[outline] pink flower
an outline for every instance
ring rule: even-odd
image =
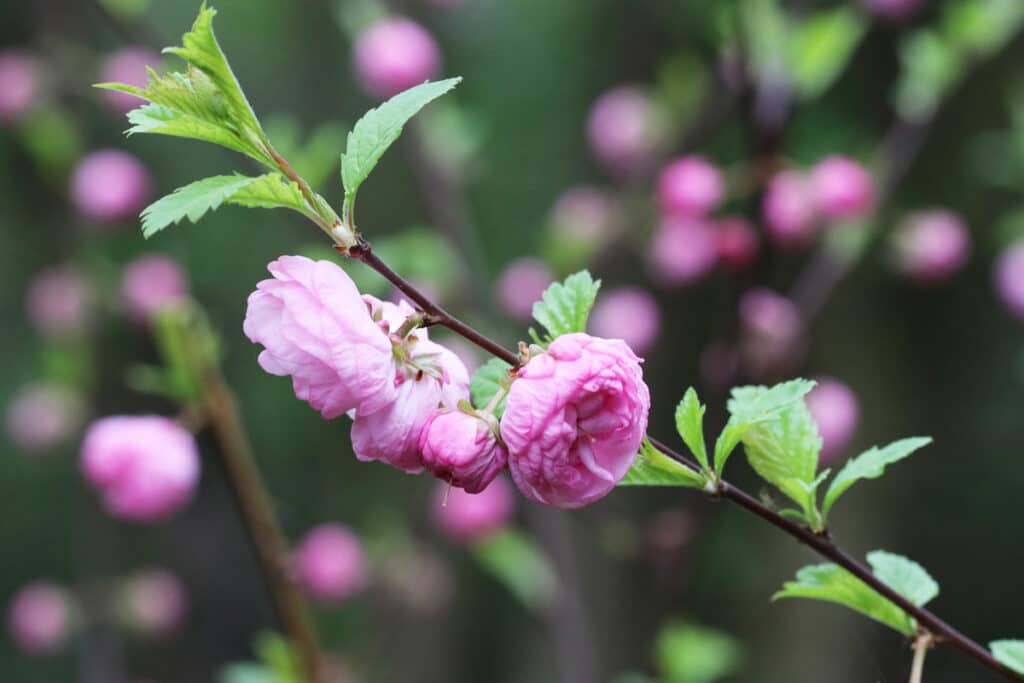
[[[465,413],[460,409],[449,409],[437,412],[428,419],[419,435],[419,446],[423,465],[435,476],[453,486],[465,489],[468,493],[478,493],[487,487],[505,466],[508,458],[507,451],[496,435],[497,421],[491,416],[492,426],[487,419]]]
[[[791,300],[770,289],[759,287],[744,292],[739,302],[739,317],[742,329],[741,351],[749,373],[756,378],[785,374],[801,361],[804,351],[803,331],[804,325],[800,311]]]
[[[511,262],[500,275],[497,285],[499,303],[503,311],[513,318],[522,321],[530,320],[534,303],[540,300],[541,296],[553,278],[548,268],[542,261],[532,258],[523,258]]]
[[[567,241],[600,242],[610,237],[617,227],[621,217],[621,212],[614,199],[606,192],[592,186],[578,186],[567,189],[559,196],[552,207],[549,219],[550,228]]]
[[[274,278],[261,281],[250,296],[243,329],[248,339],[265,347],[259,356],[259,364],[266,372],[280,376],[291,375],[296,396],[330,419],[356,409],[367,415],[394,403],[397,396],[392,345],[386,333],[372,319],[367,305],[349,276],[337,265],[328,261],[315,261],[299,256],[283,256],[267,265]]]
[[[967,261],[970,249],[970,234],[962,219],[954,212],[943,210],[933,210],[912,214],[905,218],[895,237],[896,255],[898,267],[913,279],[925,284],[936,282],[946,279],[961,269]]]
[[[122,278],[121,289],[122,300],[129,315],[137,321],[146,322],[163,308],[180,303],[187,297],[189,288],[187,277],[177,262],[166,256],[158,254],[152,254],[138,258],[126,267]]]
[[[354,63],[356,75],[364,89],[370,94],[381,99],[386,99],[436,76],[440,70],[441,55],[436,41],[424,28],[412,20],[402,17],[382,19],[371,26],[358,37],[354,45]]]
[[[806,397],[806,404],[817,425],[823,444],[821,458],[823,463],[830,464],[848,445],[854,436],[859,419],[859,404],[856,396],[847,385],[833,378],[823,377],[818,379],[818,383]]]
[[[634,287],[624,287],[604,293],[598,298],[590,319],[590,329],[596,336],[609,339],[622,339],[636,354],[645,354],[656,341],[661,325],[661,314],[656,300],[648,291]]]
[[[1005,305],[1013,315],[1020,319],[1024,320],[1024,241],[1018,241],[1006,249],[999,257],[996,263],[994,273],[994,281],[997,293]]]
[[[81,396],[69,389],[55,383],[38,383],[28,385],[19,390],[10,403],[7,412],[7,430],[12,441],[24,451],[35,453],[49,449],[68,439],[81,424],[84,408]]]
[[[602,339],[577,332],[557,338],[546,351],[532,358],[519,372],[510,389],[501,426],[501,435],[509,450],[509,465],[514,481],[525,496],[534,501],[562,508],[576,508],[595,501],[608,494],[629,470],[646,431],[650,401],[649,391],[643,380],[639,359],[623,341]]]
[[[727,218],[717,222],[714,229],[717,248],[718,260],[726,267],[733,270],[742,270],[752,265],[757,257],[759,242],[758,235],[746,220],[741,218]]]
[[[118,149],[104,149],[90,154],[81,160],[73,172],[70,189],[72,202],[81,213],[88,218],[101,223],[112,223],[136,217],[146,204],[151,193],[151,182],[148,170],[133,156]]]
[[[37,64],[33,58],[19,51],[7,50],[0,53],[0,123],[8,123],[16,121],[25,115],[37,99],[39,87],[38,83]]]
[[[590,112],[587,125],[588,140],[595,158],[610,172],[624,176],[633,175],[651,163],[665,136],[664,116],[660,109],[642,89],[632,86],[619,86],[604,93],[595,103]]]
[[[694,155],[680,158],[667,165],[661,172],[658,181],[658,201],[663,215],[667,215],[700,218],[706,216],[722,199],[725,189],[725,181],[720,171],[712,164],[702,157]]]
[[[339,524],[324,524],[312,530],[303,540],[295,551],[294,564],[298,581],[310,596],[323,603],[336,603],[348,598],[362,589],[367,582],[367,567],[362,546],[357,536],[348,528]]]
[[[817,233],[817,214],[814,194],[809,181],[803,174],[795,171],[783,171],[776,174],[769,182],[765,190],[763,201],[763,216],[768,234],[775,243],[783,247],[801,247],[807,245]]]
[[[463,543],[473,543],[481,540],[507,526],[511,521],[515,512],[515,499],[513,490],[505,477],[497,477],[482,491],[474,493],[458,488],[453,488],[441,481],[437,486],[431,504],[435,523],[439,530],[452,540]]]
[[[8,630],[13,640],[22,651],[34,656],[41,656],[51,654],[59,650],[71,630],[71,610],[67,593],[56,585],[47,582],[37,581],[24,586],[14,596],[9,607],[8,618]]]
[[[679,218],[666,220],[655,233],[648,247],[648,259],[656,277],[667,285],[689,285],[700,280],[712,271],[717,260],[717,247],[715,234],[708,224],[700,220]]]
[[[193,497],[199,480],[200,464],[197,447],[193,435],[169,418],[151,415],[147,416],[115,416],[103,418],[93,423],[86,433],[81,452],[81,465],[84,476],[100,493],[109,512],[116,517],[135,522],[152,522],[165,519],[185,506]]]
[[[893,20],[906,18],[912,14],[921,7],[923,0],[861,0],[861,4],[865,6],[868,10],[883,18]]]
[[[840,220],[862,217],[872,210],[875,200],[875,186],[871,175],[857,162],[845,156],[829,156],[818,163],[811,172],[810,180],[818,211],[827,219]]]
[[[143,88],[148,84],[147,67],[157,69],[162,61],[160,54],[146,47],[129,47],[117,51],[108,56],[102,65],[100,75],[101,81],[108,83],[121,83]],[[125,113],[143,104],[144,100],[128,93],[105,90],[101,93],[110,108],[116,113]]]
[[[178,577],[168,570],[157,568],[151,568],[135,574],[124,586],[122,596],[129,624],[143,634],[153,637],[164,637],[173,633],[183,624],[187,612],[188,602],[185,589]]]
[[[77,268],[67,263],[49,267],[39,272],[31,283],[26,296],[26,305],[28,317],[39,332],[47,337],[56,338],[75,336],[85,331],[89,323],[91,303],[94,297],[92,286]]]
[[[419,435],[426,421],[440,408],[455,408],[460,401],[469,399],[469,373],[454,353],[429,339],[427,330],[419,328],[402,343],[402,361],[393,360],[388,375],[397,391],[396,398],[382,409],[367,414],[361,406],[351,414],[354,420],[351,435],[355,455],[362,461],[381,461],[409,473],[418,473],[423,470],[419,450]],[[367,295],[363,297],[370,306],[375,318],[379,319],[391,330],[396,332],[415,311],[403,302],[397,305]]]

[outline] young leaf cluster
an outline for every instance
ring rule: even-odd
[[[540,301],[535,303],[532,310],[533,317],[547,332],[544,343],[549,343],[561,335],[586,331],[587,322],[601,285],[600,279],[595,281],[586,269],[568,276],[563,282],[552,283],[543,293]],[[541,342],[535,332],[531,331],[536,341]]]

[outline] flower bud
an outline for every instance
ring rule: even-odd
[[[25,653],[35,656],[43,656],[55,653],[63,644],[71,630],[72,615],[69,596],[64,590],[53,584],[41,581],[37,581],[24,586],[13,596],[8,613],[8,630],[15,644]]]
[[[155,522],[169,517],[190,502],[198,484],[200,468],[198,451],[193,435],[172,420],[160,416],[111,416],[95,421],[87,431],[81,451],[81,467],[86,480],[98,490],[108,511],[115,517],[136,522]]]
[[[587,129],[590,146],[595,157],[609,172],[622,176],[632,176],[651,164],[658,149],[664,142],[666,136],[664,114],[661,110],[642,89],[632,86],[619,86],[604,93],[594,104],[589,115]]]
[[[160,55],[148,47],[126,47],[109,55],[101,66],[100,79],[106,83],[121,83],[145,89],[148,80],[147,67],[157,69],[162,60]],[[128,93],[110,90],[103,90],[102,95],[106,103],[113,112],[123,114],[143,104],[144,100]]]
[[[727,218],[717,222],[714,229],[717,249],[718,260],[727,268],[734,270],[742,270],[752,265],[756,261],[759,245],[759,239],[757,233],[745,219],[739,218]]]
[[[151,194],[151,182],[148,170],[133,156],[118,149],[104,149],[90,154],[79,162],[72,175],[70,190],[72,203],[86,217],[100,223],[112,223],[136,217],[146,204]]]
[[[356,39],[354,46],[354,65],[357,78],[366,92],[377,98],[386,99],[436,76],[440,71],[441,56],[436,41],[424,28],[412,20],[402,17],[382,19],[371,26]]]
[[[702,157],[694,155],[680,158],[667,165],[661,172],[657,184],[658,202],[663,215],[702,218],[717,206],[725,193],[725,181],[719,169]]]
[[[465,489],[468,493],[477,493],[486,488],[506,465],[508,455],[504,446],[497,438],[495,431],[498,422],[494,420],[494,430],[486,419],[465,413],[460,409],[447,409],[435,413],[425,424],[420,434],[419,445],[423,465],[435,476],[453,486]]]
[[[189,288],[187,277],[177,262],[166,256],[158,254],[151,254],[137,259],[127,266],[122,277],[121,292],[123,303],[128,314],[138,322],[146,322],[159,312],[162,308],[180,303],[187,297]]]
[[[321,603],[337,603],[350,597],[362,589],[367,581],[367,567],[362,546],[357,536],[348,528],[339,524],[324,524],[312,530],[295,550],[294,563],[298,581],[311,597]]]
[[[1011,313],[1019,319],[1024,320],[1024,241],[1018,241],[1005,250],[999,257],[996,263],[994,273],[994,281],[997,293],[1002,301]]]
[[[27,54],[13,50],[0,51],[0,124],[12,123],[23,117],[36,101],[39,89],[37,67],[35,60]]]
[[[714,232],[705,221],[691,219],[668,219],[657,229],[648,246],[648,260],[655,276],[663,283],[669,285],[690,285],[702,279],[713,270],[717,260],[717,246]]]
[[[812,241],[817,231],[817,218],[814,194],[810,183],[804,175],[795,171],[781,171],[772,178],[765,189],[763,201],[763,217],[768,235],[778,246],[786,248],[796,248],[805,246]]]
[[[515,513],[515,500],[513,490],[505,477],[497,477],[482,491],[474,493],[458,488],[453,488],[442,482],[437,485],[432,502],[433,517],[438,528],[444,535],[457,542],[472,543],[481,540],[493,533],[502,529],[510,523]]]
[[[178,577],[166,569],[152,568],[138,573],[127,581],[123,588],[122,598],[125,615],[130,626],[146,636],[158,638],[169,636],[179,629],[184,622],[187,611],[187,598],[185,589]]]
[[[39,333],[47,337],[56,339],[78,336],[86,330],[90,322],[91,306],[94,295],[92,286],[77,268],[67,263],[42,269],[31,282],[26,298],[26,305],[28,317]]]
[[[25,386],[16,393],[7,410],[7,428],[10,439],[21,449],[30,453],[38,453],[52,448],[67,440],[80,426],[85,410],[81,397],[72,390],[54,383],[37,383]]]
[[[821,459],[824,464],[831,464],[853,439],[859,420],[859,406],[856,395],[847,385],[835,379],[824,377],[818,379],[818,383],[805,398],[806,404],[818,427],[818,431],[823,443]]]
[[[522,258],[512,262],[502,271],[497,284],[498,302],[505,313],[517,320],[526,321],[531,319],[533,306],[553,280],[551,273],[543,262],[534,258]]]
[[[656,340],[661,326],[661,314],[656,300],[648,291],[635,287],[623,287],[603,294],[598,298],[590,318],[590,328],[595,336],[608,339],[621,339],[637,354],[644,354],[652,347]]]
[[[948,278],[961,269],[967,261],[970,249],[970,233],[958,214],[944,210],[933,210],[912,214],[904,219],[895,236],[897,267],[914,280],[926,284],[940,281]]]
[[[595,501],[608,494],[630,469],[646,430],[650,401],[649,391],[643,380],[639,359],[623,341],[602,339],[579,333],[562,335],[553,341],[545,352],[535,356],[520,370],[510,389],[501,423],[501,435],[509,450],[509,465],[514,481],[524,496],[533,501],[562,508],[577,508]]]
[[[873,178],[862,166],[852,159],[841,156],[830,156],[819,162],[811,172],[810,181],[818,212],[828,220],[841,220],[862,217],[870,212],[875,202],[875,190]]]

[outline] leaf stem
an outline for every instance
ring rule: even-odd
[[[935,640],[931,633],[926,631],[919,634],[915,639],[913,645],[914,655],[911,673],[909,683],[922,683],[923,669],[926,655]]]

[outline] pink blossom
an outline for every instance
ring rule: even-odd
[[[354,45],[354,63],[356,75],[364,89],[375,98],[386,99],[436,76],[440,72],[441,54],[435,39],[421,26],[412,20],[402,17],[394,17],[381,20],[371,26],[358,37]]]
[[[1020,319],[1024,320],[1024,241],[1019,241],[1009,246],[999,257],[994,268],[994,281],[997,293],[1002,301],[1013,315]]]
[[[397,391],[395,399],[383,408],[367,414],[361,407],[351,413],[354,420],[351,435],[354,451],[358,459],[365,461],[381,461],[409,473],[422,472],[419,448],[419,435],[426,421],[440,408],[455,408],[460,401],[469,399],[469,373],[454,353],[429,339],[428,330],[420,328],[409,335],[402,346],[403,361],[393,361],[388,375]],[[391,330],[398,330],[415,311],[403,302],[397,305],[367,295],[363,298],[370,306],[375,318],[379,319]]]
[[[323,524],[310,531],[295,551],[294,564],[298,581],[310,596],[323,603],[336,603],[348,598],[362,589],[367,581],[367,565],[362,546],[357,536],[348,528],[339,524]]]
[[[465,489],[468,493],[477,493],[486,488],[506,465],[508,457],[507,451],[496,435],[497,421],[490,415],[490,421],[476,415],[467,414],[460,409],[449,409],[437,412],[428,419],[419,435],[419,447],[424,467],[437,477],[453,486]]]
[[[25,115],[38,98],[39,80],[37,64],[31,56],[15,50],[0,51],[0,123],[8,123],[16,121]]]
[[[634,287],[623,287],[603,294],[598,298],[590,319],[590,328],[595,336],[611,339],[622,339],[636,354],[645,354],[655,342],[661,327],[661,314],[656,299],[646,290]]]
[[[668,215],[700,218],[706,216],[721,200],[725,191],[725,182],[720,170],[702,157],[694,155],[676,159],[664,168],[659,176],[657,189],[659,205],[663,214]]]
[[[893,20],[906,18],[919,9],[925,0],[861,0],[861,4],[870,11],[881,17]]]
[[[104,149],[92,153],[81,160],[74,170],[71,181],[70,191],[73,204],[85,217],[101,223],[112,223],[136,217],[146,204],[151,194],[151,181],[148,171],[136,157],[117,149]]]
[[[970,249],[970,234],[960,216],[948,210],[932,210],[912,214],[904,219],[895,237],[896,254],[898,267],[913,279],[925,284],[945,280],[961,269],[967,261]]]
[[[718,260],[726,267],[733,270],[742,270],[752,265],[758,256],[759,240],[757,233],[745,219],[739,218],[726,218],[717,222],[714,228],[717,248]]]
[[[124,48],[109,55],[102,65],[100,75],[101,81],[107,83],[119,83],[144,88],[148,82],[147,67],[157,69],[161,62],[161,56],[150,48],[136,46]],[[143,104],[144,100],[128,93],[109,90],[105,90],[101,92],[109,107],[116,113],[125,113]]]
[[[770,289],[759,287],[744,292],[739,303],[739,316],[742,329],[741,350],[748,372],[756,378],[784,374],[799,362],[804,352],[803,332],[804,324],[799,310],[792,301]]]
[[[818,211],[827,219],[840,220],[862,217],[872,210],[875,200],[875,188],[873,179],[864,167],[852,159],[842,156],[829,156],[821,161],[812,169],[810,179]]]
[[[93,298],[93,288],[84,276],[74,265],[62,264],[42,269],[32,281],[26,295],[26,305],[28,317],[39,332],[48,337],[57,338],[75,336],[85,331],[89,324],[90,310]]]
[[[504,476],[495,478],[483,491],[474,493],[458,488],[453,488],[441,481],[437,486],[431,504],[435,523],[439,530],[453,540],[464,543],[471,543],[479,541],[507,526],[511,521],[515,513],[515,500],[513,488]]]
[[[121,293],[125,307],[130,316],[140,322],[145,322],[165,307],[180,303],[187,297],[189,288],[187,276],[177,262],[169,257],[159,254],[152,254],[138,258],[126,267],[122,278]]]
[[[280,376],[291,375],[295,395],[330,420],[357,408],[363,414],[373,413],[393,403],[397,396],[392,345],[386,333],[372,319],[367,305],[349,276],[337,265],[328,261],[315,261],[299,256],[283,256],[267,265],[274,278],[261,281],[250,296],[243,329],[248,339],[265,347],[259,356],[259,364],[266,372]]]
[[[778,245],[784,247],[802,247],[809,243],[815,235],[818,227],[815,198],[810,182],[803,174],[795,171],[780,171],[770,180],[765,190],[763,201],[763,216],[769,237]]]
[[[526,321],[530,320],[534,303],[540,300],[542,294],[553,279],[549,270],[543,262],[534,258],[523,258],[511,262],[500,275],[497,285],[498,299],[503,311],[517,320]]]
[[[135,522],[152,522],[165,519],[188,504],[194,495],[199,480],[200,464],[197,446],[192,434],[172,420],[161,416],[115,416],[103,418],[93,423],[86,433],[81,452],[81,465],[84,476],[100,493],[109,512],[116,517]]]
[[[859,405],[856,395],[847,385],[833,378],[823,377],[818,379],[818,383],[806,397],[806,404],[817,425],[823,444],[821,455],[822,463],[829,464],[835,461],[836,457],[846,448],[855,434],[859,419]]]
[[[594,104],[590,112],[587,125],[588,138],[593,155],[609,172],[624,176],[634,175],[652,162],[656,152],[665,138],[663,115],[660,109],[642,89],[632,86],[619,86],[604,93]]]
[[[607,192],[594,187],[582,185],[566,189],[556,200],[551,210],[549,221],[552,230],[567,241],[601,242],[609,238],[617,228],[621,218],[621,211],[615,200]]]
[[[41,580],[23,586],[13,597],[8,610],[8,631],[18,647],[26,653],[35,656],[42,656],[52,654],[60,649],[70,632],[72,616],[67,593],[56,585]]]
[[[54,383],[38,383],[25,386],[16,393],[7,410],[7,428],[10,439],[25,452],[36,453],[50,449],[68,439],[80,425],[84,414],[84,407],[81,397],[70,389]]]
[[[648,246],[648,259],[655,276],[664,283],[670,285],[687,285],[699,281],[713,270],[717,260],[717,247],[715,233],[706,222],[699,220],[678,218],[667,220],[657,229]]]
[[[534,501],[562,508],[580,507],[606,496],[624,476],[632,464],[646,430],[650,400],[649,391],[643,380],[639,359],[623,341],[602,339],[576,332],[557,338],[546,351],[532,358],[518,373],[518,378],[512,383],[501,424],[501,435],[509,450],[509,465],[514,481],[525,496]]]
[[[176,575],[167,570],[159,568],[150,568],[136,574],[127,581],[123,589],[122,597],[130,625],[141,633],[153,637],[164,637],[175,632],[184,622],[188,607],[188,601],[184,586]]]

